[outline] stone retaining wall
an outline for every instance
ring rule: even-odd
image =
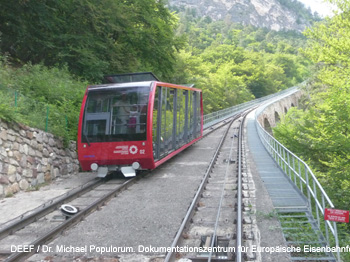
[[[77,159],[76,144],[72,141],[68,148],[64,147],[62,139],[56,137],[49,133],[22,125],[13,123],[10,124],[0,120],[0,198],[12,195],[22,190],[29,190],[36,187],[41,184],[50,182],[58,177],[76,174],[79,170],[79,163]]]

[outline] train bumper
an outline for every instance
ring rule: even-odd
[[[95,163],[90,166],[92,166],[92,170],[97,171],[97,176],[101,178],[103,178],[111,171],[113,171],[120,170],[125,177],[135,177],[136,175],[136,170],[139,170],[141,166],[140,165],[138,162],[134,162],[131,166],[124,166],[120,167],[112,166],[99,166]]]
[[[136,176],[136,171],[132,166],[128,167],[130,166],[126,167],[121,167],[121,171],[125,177],[132,177]]]

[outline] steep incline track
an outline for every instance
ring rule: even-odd
[[[56,252],[58,248],[86,246],[88,244],[106,247],[111,245],[120,247],[125,246],[131,247],[130,253],[137,253],[140,246],[159,246],[170,245],[172,238],[178,227],[185,210],[201,180],[209,162],[216,150],[212,145],[217,145],[224,131],[221,127],[228,124],[228,119],[226,121],[206,130],[203,139],[169,162],[161,166],[150,174],[145,174],[137,179],[128,180],[124,179],[105,181],[94,181],[56,200],[46,204],[37,212],[32,212],[0,227],[1,251],[7,261],[20,261],[38,251],[44,256],[55,254],[59,257],[68,255],[70,259],[83,254],[76,252]],[[236,168],[236,147],[237,137],[227,139],[234,142],[235,148],[216,157],[216,169],[224,169],[228,162],[229,169]],[[64,203],[69,203],[80,208],[80,212],[76,215],[65,221],[58,219],[60,213],[57,209]],[[224,213],[227,208],[226,195],[232,194],[232,189],[236,189],[229,177],[227,183],[220,205]],[[28,245],[32,248],[31,252],[24,252],[10,253],[10,248],[12,244],[19,245]],[[108,203],[108,207],[87,217],[93,210],[100,210],[103,205],[127,186],[131,186],[135,182],[137,183]],[[210,179],[212,185],[220,186],[217,177]],[[146,252],[153,256],[163,256],[158,252]],[[222,218],[218,218],[217,227],[221,228]],[[161,229],[164,235],[160,238],[157,233]],[[64,235],[49,243],[64,231]],[[88,255],[96,256],[96,252],[87,252]],[[238,133],[237,126],[231,136]],[[33,259],[28,261],[37,261],[38,257]],[[235,233],[228,233],[232,238]],[[50,250],[42,250],[44,246]],[[187,185],[183,184],[185,178]],[[109,252],[108,256],[115,254]],[[224,158],[224,154],[230,155]],[[217,239],[216,235],[211,239]],[[225,178],[221,176],[221,181]],[[104,237],[99,237],[100,233]]]
[[[189,258],[193,261],[199,260],[208,261],[220,260],[233,261],[242,261],[242,254],[241,250],[243,233],[242,232],[242,213],[243,209],[242,196],[242,151],[243,123],[245,115],[234,118],[225,131],[201,183],[186,214],[171,246],[171,252],[168,252],[165,261],[173,261],[177,258],[184,257]]]

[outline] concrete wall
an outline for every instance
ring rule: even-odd
[[[258,120],[264,129],[270,133],[272,132],[271,128],[276,126],[277,122],[281,119],[284,114],[288,112],[288,110],[292,107],[296,107],[298,106],[298,102],[302,94],[301,91],[299,91],[295,93],[274,103],[265,108],[265,109],[262,114],[259,115]]]
[[[64,148],[62,140],[40,130],[13,123],[9,124],[0,120],[0,198],[12,195],[22,190],[28,190],[46,182],[50,182],[60,176],[64,176],[76,174],[79,170],[79,163],[77,159],[76,147],[75,143],[71,143],[68,148]]]

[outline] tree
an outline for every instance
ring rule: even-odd
[[[329,2],[337,5],[340,10],[333,18],[328,18],[309,29],[305,33],[308,38],[308,46],[304,52],[316,65],[317,72],[306,92],[311,99],[304,106],[305,110],[298,109],[291,110],[279,126],[274,129],[275,136],[294,152],[308,162],[316,172],[317,177],[337,208],[348,209],[350,200],[350,105],[350,83],[348,79],[350,74],[350,45],[349,41],[350,33],[350,2],[346,0],[329,0]],[[348,243],[350,236],[350,225],[343,225],[341,236],[344,243]],[[344,261],[348,261],[349,255]]]
[[[306,38],[300,34],[289,32],[274,32],[249,26],[244,26],[226,21],[211,22],[200,18],[189,18],[186,13],[186,20],[180,20],[181,32],[186,33],[189,41],[186,47],[177,58],[177,64],[173,79],[178,83],[194,83],[197,87],[202,89],[205,102],[205,112],[208,113],[250,100],[254,97],[258,98],[286,88],[301,81],[307,77],[308,73],[309,62],[304,58],[298,58],[298,48],[304,45]]]
[[[41,62],[48,66],[63,65],[67,64],[70,70],[75,74],[91,80],[100,81],[101,77],[105,74],[143,70],[153,70],[156,74],[166,77],[170,75],[174,65],[174,53],[181,47],[183,39],[175,36],[174,31],[177,20],[164,5],[163,1],[151,0],[128,0],[120,1],[108,0],[100,1],[94,0],[40,1],[28,0],[24,1],[20,0],[9,1],[1,0],[0,5],[0,26],[1,38],[0,47],[2,52],[8,52],[16,61],[29,62],[35,64]]]

